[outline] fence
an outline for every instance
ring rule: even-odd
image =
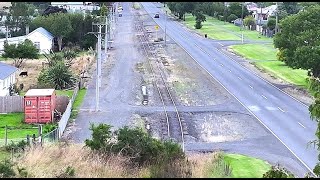
[[[59,128],[58,132],[59,136],[58,136],[60,139],[66,127],[71,114],[72,109],[72,105],[75,100],[76,97],[79,89],[78,85],[74,90],[74,91],[73,95],[68,104],[66,109],[59,122],[58,123],[58,130]]]
[[[7,146],[5,145],[11,144],[11,142],[17,143],[23,140],[27,141],[27,135],[32,136],[30,135],[34,134],[37,136],[39,135],[39,131],[38,127],[24,127],[6,126],[2,126],[0,129],[1,134],[0,137],[4,136],[0,140],[0,147]],[[23,133],[26,136],[24,137],[23,138]],[[22,133],[22,137],[21,135]]]
[[[4,97],[0,97],[0,113],[5,113],[20,112],[24,112],[24,97],[22,96],[2,96]]]

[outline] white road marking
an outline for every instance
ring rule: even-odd
[[[252,89],[254,88],[250,85],[248,86]]]
[[[298,122],[303,128],[307,128],[299,122]]]
[[[264,98],[267,99],[267,97],[263,95],[260,95]]]
[[[186,51],[189,56],[202,68],[215,80],[230,94],[244,107],[263,125],[265,127],[284,145],[302,164],[315,176],[315,175],[312,169],[301,159],[278,137],[270,128],[253,113],[253,111],[246,106],[232,93],[217,79],[193,57],[181,44],[177,42],[175,38],[172,38],[174,42],[175,42]],[[296,99],[292,96],[286,93],[275,86],[273,85],[269,82],[262,78],[252,71],[249,72],[252,72],[257,76],[279,90],[288,95],[305,106],[308,107],[308,106],[302,103]],[[239,64],[243,67],[248,70],[249,69],[245,67],[239,63],[237,64]],[[178,25],[180,25],[176,22],[173,23],[175,23]],[[235,61],[235,60],[231,58],[231,59]]]
[[[228,71],[231,72],[231,70]]]
[[[237,76],[239,77],[237,78],[241,80],[241,77]]]
[[[278,108],[280,111],[285,112],[284,110],[279,107]]]
[[[223,68],[223,64],[219,64],[222,66]]]
[[[219,42],[217,43],[220,44],[221,46],[225,46]]]

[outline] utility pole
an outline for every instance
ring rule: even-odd
[[[164,42],[165,47],[166,45],[166,31],[167,17],[167,12],[166,10],[165,21],[165,29]]]
[[[244,9],[244,1],[242,4],[242,17],[241,30],[241,41],[243,45],[244,38],[243,40],[243,29],[244,21],[243,17]]]
[[[102,30],[102,26],[106,25],[100,22],[98,23],[92,23],[92,25],[94,25],[98,26],[99,30],[97,34],[97,32],[89,32],[89,34],[93,34],[98,38],[97,49],[97,58],[96,77],[96,101],[95,110],[96,112],[99,111],[99,89],[101,86],[101,53],[101,34],[104,34],[100,31]]]
[[[278,2],[276,2],[276,20],[275,31],[275,35],[278,31]]]

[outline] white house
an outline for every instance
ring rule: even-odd
[[[17,73],[18,68],[15,67],[4,63],[0,62],[0,96],[8,96],[9,94],[9,89],[10,85],[11,85],[15,84],[16,80],[15,77],[16,71]]]
[[[46,52],[48,53],[52,48],[54,43],[53,40],[54,40],[54,36],[49,32],[43,28],[41,26],[30,33],[24,36],[22,36],[10,38],[7,39],[9,44],[17,44],[22,42],[26,39],[27,39],[31,40],[40,51],[41,55],[42,54]],[[0,53],[2,53],[4,49],[4,43],[6,40],[6,38],[2,38],[1,40],[0,38]]]
[[[58,7],[66,9],[69,12],[81,12],[90,11],[90,12],[94,10],[99,10],[100,8],[99,6],[91,2],[51,2],[51,6],[58,6]]]

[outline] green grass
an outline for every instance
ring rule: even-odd
[[[234,25],[234,24],[226,22],[221,21],[217,19],[206,15],[206,21],[201,23],[203,25],[201,29],[195,30],[202,34],[207,34],[209,38],[221,40],[241,40],[241,33],[243,33],[244,37],[244,39],[257,40],[265,40],[263,41],[270,40],[271,43],[271,38],[268,38],[264,36],[260,36],[258,32],[245,29],[241,31],[240,27]],[[195,26],[195,17],[192,16],[192,14],[188,13],[185,16],[185,21],[182,21],[187,27],[191,29],[195,29],[194,24]]]
[[[79,90],[74,102],[72,107],[72,111],[70,117],[71,119],[75,119],[78,113],[78,110],[82,103],[84,99],[85,95],[87,91],[86,89],[81,89]]]
[[[73,93],[74,90],[56,90],[56,95],[61,96],[68,96],[70,99],[72,97]]]
[[[276,56],[277,50],[270,44],[271,45],[265,44],[246,44],[244,45],[236,45],[230,46],[231,49],[239,55],[240,55],[250,60],[258,60],[255,62],[253,62],[257,67],[264,70],[268,72],[272,75],[283,80],[298,86],[305,88],[307,88],[307,72],[306,70],[298,69],[293,69],[287,66],[286,66],[284,62],[278,61]]]
[[[1,148],[0,151],[0,161],[2,161],[6,159],[9,159],[10,157],[10,153],[8,152],[3,148]]]
[[[225,154],[224,157],[225,162],[230,165],[231,169],[232,169],[231,173],[231,177],[236,178],[262,178],[262,175],[270,169],[271,169],[271,165],[268,163],[262,160],[242,155],[238,154]]]
[[[13,127],[13,129],[8,129],[7,134],[8,132],[8,139],[19,138],[25,138],[27,134],[32,135],[32,134],[36,134],[38,133],[38,129],[34,125],[23,123],[24,113],[10,113],[8,114],[0,114],[0,139],[6,138],[5,137],[5,130],[4,126],[6,125],[9,127]],[[34,127],[36,128],[34,129],[30,129]],[[20,128],[21,129],[16,129],[16,128]],[[29,129],[24,129],[24,128],[28,128]]]

